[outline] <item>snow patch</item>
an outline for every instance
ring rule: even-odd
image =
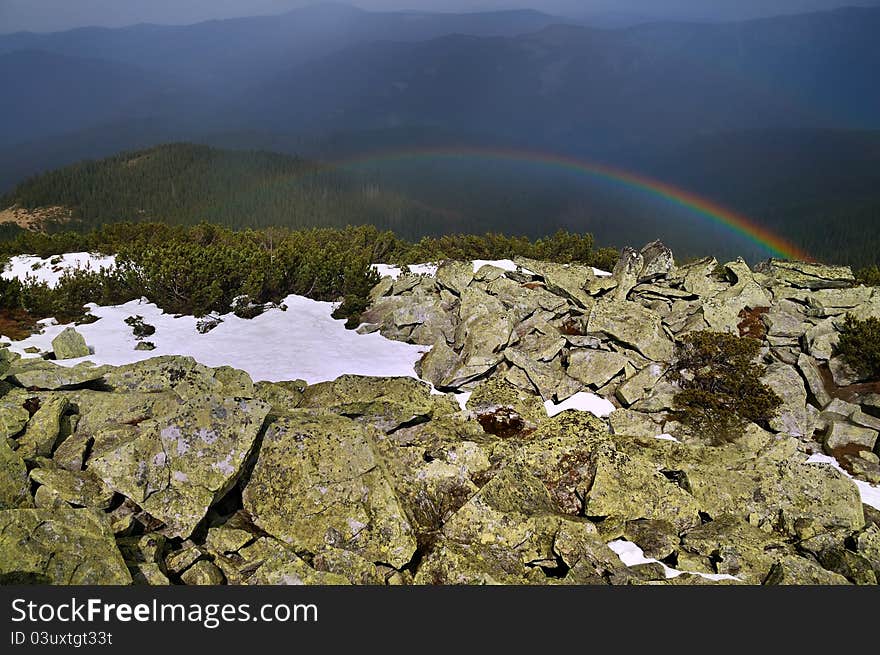
[[[708,574],[697,572],[682,571],[668,567],[667,565],[655,559],[645,557],[643,550],[636,544],[622,539],[618,539],[607,544],[610,549],[617,554],[623,564],[628,567],[644,564],[654,563],[658,563],[662,566],[667,579],[674,578],[686,573],[699,576],[707,579],[716,581],[723,580],[740,580],[740,578],[726,574]]]
[[[459,405],[463,411],[467,411],[467,403],[472,395],[472,392],[467,392],[455,393],[455,397]]]
[[[818,453],[810,456],[805,463],[812,464],[821,464],[830,465],[835,468],[849,478],[857,485],[861,498],[861,502],[874,508],[880,510],[880,487],[855,478],[839,465],[838,461],[833,457]]]
[[[564,411],[571,409],[581,411],[589,412],[598,417],[605,417],[612,413],[616,408],[611,402],[595,394],[584,392],[579,392],[561,403],[557,404],[550,400],[544,403],[548,416],[552,417]]]
[[[333,304],[292,295],[284,299],[287,312],[275,307],[252,319],[242,319],[231,313],[222,316],[223,322],[209,332],[201,334],[196,330],[197,319],[192,316],[172,316],[143,299],[116,306],[88,305],[92,314],[100,319],[92,323],[75,326],[95,353],[87,357],[57,361],[61,366],[72,366],[83,361],[117,366],[162,355],[187,355],[210,367],[228,365],[245,371],[255,380],[278,381],[304,379],[310,384],[333,380],[344,374],[390,377],[417,377],[413,366],[430,347],[389,340],[377,333],[362,335],[344,328],[345,321],[332,319]],[[34,346],[45,352],[51,350],[51,342],[66,326],[45,321],[42,332],[11,344],[10,349],[26,357],[25,348]],[[149,339],[157,346],[154,351],[135,351],[134,346],[138,343],[124,319],[137,314],[157,330]]]
[[[11,257],[2,274],[2,278],[9,280],[14,279],[25,281],[28,277],[39,283],[45,283],[54,288],[59,282],[64,273],[79,270],[84,270],[98,272],[102,270],[113,270],[116,265],[116,257],[99,255],[83,252],[77,252],[46,258],[30,255],[22,255]]]
[[[372,267],[381,277],[390,277],[395,280],[402,274],[402,267],[385,264],[373,264]],[[407,266],[412,274],[420,275],[435,276],[438,268],[437,264],[429,263],[417,264]]]

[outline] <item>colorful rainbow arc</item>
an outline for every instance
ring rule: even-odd
[[[423,158],[477,158],[493,160],[526,162],[555,167],[604,179],[655,195],[726,227],[756,243],[775,257],[794,260],[813,261],[807,252],[775,233],[759,225],[747,217],[691,192],[661,181],[604,164],[585,161],[566,156],[532,151],[468,147],[411,149],[362,155],[335,162],[335,166],[348,166]]]

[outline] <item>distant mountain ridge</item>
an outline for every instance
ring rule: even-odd
[[[880,87],[873,82],[880,57],[880,9],[853,9],[726,24],[656,23],[620,29],[593,29],[535,11],[446,14],[365,11],[338,5],[317,5],[279,16],[214,21],[181,27],[143,25],[118,29],[88,28],[46,35],[24,33],[0,36],[0,65],[9,88],[20,88],[14,110],[6,109],[0,147],[89,129],[102,122],[120,124],[135,117],[162,120],[169,133],[181,132],[192,140],[207,132],[242,131],[259,124],[269,131],[307,135],[419,125],[505,138],[524,134],[545,147],[583,150],[641,148],[712,132],[779,127],[879,128]],[[106,101],[117,89],[117,81],[84,61],[102,60],[128,78],[144,77],[134,108]],[[37,60],[22,60],[21,51],[51,53],[65,70],[64,85],[55,90],[56,77]],[[68,113],[65,103],[75,89],[97,89],[93,104]]]
[[[194,142],[230,149],[278,151],[314,159],[356,157],[366,153],[463,146],[518,149],[596,161],[647,174],[717,200],[790,234],[796,222],[809,227],[808,245],[820,248],[851,247],[858,262],[876,258],[858,235],[875,218],[880,195],[873,173],[875,136],[880,127],[880,39],[880,8],[855,8],[730,23],[653,23],[603,30],[533,11],[444,14],[364,11],[338,5],[311,7],[279,16],[212,21],[184,27],[145,25],[119,29],[85,29],[48,35],[20,34],[0,36],[0,74],[13,93],[0,107],[0,192],[12,189],[26,177],[80,161],[172,142]],[[501,215],[523,232],[587,225],[605,243],[616,242],[623,228],[654,238],[662,212],[651,206],[621,213],[619,204],[598,204],[585,180],[558,180],[520,168],[511,173],[461,161],[459,171],[449,163],[423,169],[431,184],[402,167],[375,166],[384,199],[394,196],[391,222],[410,215],[426,223],[412,232],[436,229],[436,216],[458,216],[491,230]],[[672,243],[680,253],[701,251],[703,243]],[[829,234],[828,214],[844,229]],[[274,222],[278,209],[264,209]],[[420,203],[425,212],[408,213]]]

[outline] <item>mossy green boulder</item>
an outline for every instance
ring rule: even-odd
[[[0,584],[106,585],[127,585],[132,581],[105,517],[91,509],[58,508],[54,509],[16,509],[0,511]]]
[[[205,515],[209,507],[236,483],[243,465],[253,451],[257,437],[270,408],[264,401],[208,397],[200,400],[192,400],[171,416],[148,420],[133,426],[110,447],[105,447],[100,454],[90,459],[88,468],[113,489],[123,494],[138,504],[150,515],[165,524],[165,531],[171,536],[188,537]]]
[[[339,548],[352,551],[373,562],[384,562],[397,569],[409,562],[416,550],[416,542],[412,527],[390,484],[374,445],[375,429],[344,417],[322,411],[298,410],[270,425],[265,434],[257,462],[243,494],[244,507],[259,527],[300,552],[317,553],[327,548]]]
[[[52,347],[54,355],[59,360],[72,359],[89,356],[90,351],[83,336],[72,327],[68,327],[52,340]]]

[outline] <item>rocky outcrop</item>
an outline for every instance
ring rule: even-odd
[[[187,357],[159,357],[120,367],[61,366],[49,360],[19,358],[0,351],[0,582],[163,584],[875,584],[880,570],[880,532],[854,481],[880,480],[880,406],[875,385],[854,380],[836,361],[835,340],[846,311],[871,313],[880,302],[877,289],[851,286],[846,270],[774,261],[758,272],[740,260],[721,265],[711,259],[678,266],[664,245],[655,243],[625,254],[610,277],[583,266],[517,260],[518,268],[445,262],[434,277],[407,275],[377,285],[362,330],[432,346],[417,367],[422,379],[343,376],[329,383],[259,382],[230,367],[209,368]],[[713,447],[681,427],[672,411],[678,387],[670,374],[676,341],[691,331],[710,329],[760,338],[764,381],[784,402],[767,426],[750,425],[736,442]],[[605,420],[575,409],[559,412],[562,400],[577,405],[593,393],[616,408]],[[627,566],[619,555],[621,541],[636,547],[655,562]],[[807,457],[822,451],[834,456],[849,474]]]

